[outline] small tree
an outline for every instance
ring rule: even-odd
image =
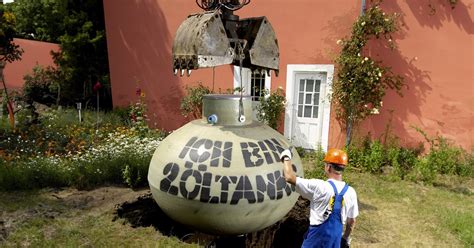
[[[381,107],[382,102],[385,92],[388,88],[393,89],[401,95],[401,89],[404,84],[402,76],[394,75],[389,67],[384,67],[379,61],[375,61],[368,56],[363,54],[363,50],[369,40],[375,38],[381,38],[387,40],[389,45],[393,50],[394,46],[392,39],[391,34],[398,30],[395,14],[387,15],[376,5],[368,9],[365,15],[360,16],[357,21],[353,24],[351,38],[339,40],[338,44],[342,45],[342,49],[340,55],[336,58],[337,70],[337,77],[334,84],[332,99],[336,107],[336,118],[346,127],[346,146],[350,145],[352,127],[367,117],[373,109],[377,109]]]
[[[16,28],[18,35],[25,38],[57,43],[61,46],[59,52],[53,52],[53,58],[62,78],[61,83],[61,104],[72,105],[78,102],[83,102],[86,106],[95,102],[98,93],[93,91],[93,87],[98,80],[103,86],[100,93],[100,106],[106,109],[112,107],[107,51],[105,29],[105,21],[102,1],[92,0],[15,0],[12,4],[5,5],[17,16],[17,23]]]
[[[13,13],[9,12],[4,9],[3,5],[0,5],[0,63],[4,66],[6,62],[11,62],[20,59],[23,52],[21,48],[12,41],[16,33],[15,26],[15,17]]]
[[[4,89],[5,95],[7,102],[7,106],[9,114],[10,122],[11,127],[14,128],[14,112],[12,103],[9,97],[8,92],[5,81],[3,75],[3,71],[5,66],[7,62],[11,62],[20,59],[23,51],[20,47],[13,42],[13,39],[15,35],[15,16],[11,12],[5,11],[3,4],[0,4],[0,78],[2,82]]]

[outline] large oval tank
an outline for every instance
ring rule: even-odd
[[[240,102],[240,96],[232,95],[205,95],[203,102],[203,118],[192,121],[175,131],[163,140],[153,155],[148,174],[148,180],[154,198],[162,210],[174,220],[203,232],[221,235],[235,235],[253,232],[274,224],[289,212],[298,198],[293,186],[287,184],[283,176],[283,166],[279,159],[280,151],[291,146],[284,136],[264,124],[252,121],[251,97],[244,97]],[[298,176],[303,176],[301,161],[297,153],[293,149],[293,168]]]

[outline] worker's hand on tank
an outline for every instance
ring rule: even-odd
[[[343,237],[342,236],[341,241],[340,247],[343,248],[349,248],[350,246],[349,240]]]
[[[286,160],[291,160],[292,158],[292,153],[290,149],[285,149],[280,155],[280,159],[282,162],[286,159],[284,158],[289,158]]]

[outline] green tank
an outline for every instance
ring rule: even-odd
[[[297,200],[298,194],[294,192],[294,187],[286,183],[283,174],[283,166],[279,159],[280,152],[291,146],[285,137],[266,125],[252,120],[251,98],[234,95],[205,95],[203,101],[203,118],[189,122],[163,140],[153,155],[148,174],[148,180],[154,199],[165,213],[174,220],[190,227],[207,233],[221,235],[236,235],[258,231],[275,223],[289,212]],[[293,168],[298,176],[304,175],[301,160],[293,148]]]

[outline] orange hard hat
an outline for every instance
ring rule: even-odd
[[[323,161],[327,163],[331,163],[340,165],[340,166],[344,167],[347,165],[348,161],[348,156],[346,152],[342,150],[333,148],[332,148],[328,150]]]

